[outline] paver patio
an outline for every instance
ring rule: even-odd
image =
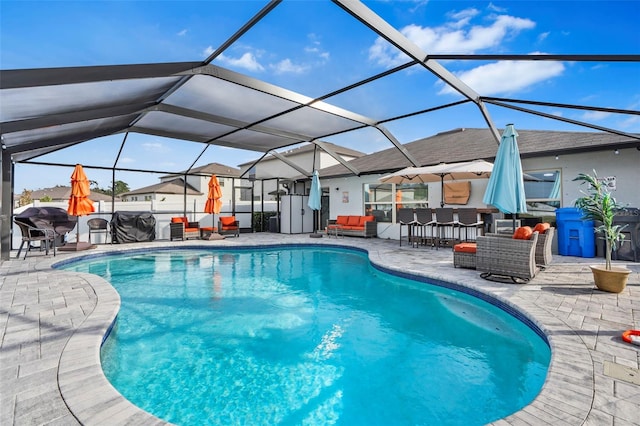
[[[493,424],[500,425],[640,425],[640,347],[623,343],[620,332],[630,328],[640,329],[640,263],[626,263],[632,271],[627,288],[620,294],[603,293],[594,288],[588,263],[599,263],[601,259],[587,259],[555,255],[553,264],[527,284],[494,283],[481,279],[477,271],[453,267],[451,250],[399,247],[395,240],[351,238],[311,238],[307,235],[290,235],[259,233],[218,241],[157,242],[120,245],[101,245],[88,252],[59,252],[57,257],[33,251],[26,260],[12,258],[0,264],[0,322],[2,339],[0,349],[0,425],[160,424],[164,422],[140,410],[121,397],[107,381],[100,368],[99,346],[119,307],[119,297],[110,285],[99,277],[51,269],[51,265],[64,259],[107,251],[170,246],[226,246],[280,244],[337,244],[367,249],[372,262],[388,269],[427,276],[482,290],[525,312],[548,334],[552,349],[552,362],[545,386],[534,402],[522,410]]]

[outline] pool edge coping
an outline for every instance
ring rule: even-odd
[[[485,287],[480,287],[471,283],[456,282],[451,279],[407,271],[395,265],[384,264],[383,259],[376,255],[375,250],[338,243],[322,243],[311,241],[307,243],[292,243],[248,244],[228,246],[215,246],[215,249],[227,250],[296,246],[316,246],[343,248],[365,252],[371,264],[397,275],[411,275],[453,284],[487,295],[514,309],[534,324],[544,333],[551,348],[551,357],[548,374],[540,392],[532,402],[520,410],[489,424],[500,425],[534,421],[541,425],[541,413],[544,414],[546,424],[583,424],[590,414],[594,395],[594,384],[585,389],[585,383],[576,384],[572,379],[579,375],[593,377],[593,361],[588,349],[575,331],[551,313],[528,300],[518,297],[519,291],[507,299]],[[82,424],[94,424],[108,421],[113,424],[171,424],[156,417],[130,402],[110,384],[103,372],[100,360],[101,345],[115,322],[120,305],[120,299],[116,290],[105,280],[95,275],[74,273],[81,276],[93,289],[96,295],[96,305],[69,339],[61,354],[58,375],[58,384],[63,400],[75,418]],[[54,267],[69,261],[118,253],[154,251],[158,250],[213,249],[211,245],[199,243],[179,246],[171,245],[161,245],[156,244],[151,247],[127,247],[92,253],[81,253],[61,261],[52,257],[38,264],[37,269],[71,273]],[[92,380],[91,391],[87,391],[87,380]]]

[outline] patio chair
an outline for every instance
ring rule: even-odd
[[[239,237],[239,233],[240,229],[239,225],[239,221],[236,220],[235,216],[220,216],[218,223],[218,233],[222,235],[234,235],[235,237]]]
[[[481,272],[481,278],[490,279],[494,277],[507,277],[516,283],[525,283],[535,276],[539,270],[536,264],[535,252],[539,234],[533,231],[529,228],[531,235],[529,239],[511,238],[501,236],[497,234],[488,234],[477,237],[476,262],[476,269]]]
[[[399,225],[400,231],[400,237],[399,239],[401,247],[402,243],[402,230],[403,226],[407,226],[407,239],[410,245],[412,242],[413,236],[412,234],[413,230],[413,226],[416,224],[414,212],[412,208],[399,208],[397,212],[397,221]]]
[[[553,256],[552,253],[552,245],[555,233],[555,227],[551,227],[549,223],[538,223],[532,230],[539,232],[535,255],[536,259],[536,264],[542,269],[551,264]]]
[[[200,231],[198,222],[189,222],[187,217],[172,217],[170,225],[170,241],[173,241],[173,239],[179,239],[184,240],[190,238],[200,238]]]
[[[475,241],[478,235],[481,235],[484,228],[484,223],[482,220],[478,220],[477,208],[458,208],[458,232],[459,240],[464,242]],[[473,230],[472,237],[471,240],[468,235],[468,230]],[[462,231],[464,228],[464,240],[462,237]]]
[[[98,218],[88,219],[87,224],[89,229],[88,234],[88,240],[91,244],[91,234],[99,234],[104,233],[105,237],[104,236],[104,240],[106,244],[109,234],[110,236],[109,227],[109,223],[106,219]],[[114,240],[111,238],[111,242]]]
[[[26,259],[28,253],[32,247],[31,243],[37,241],[40,245],[40,250],[45,249],[45,254],[48,255],[50,246],[52,247],[54,256],[56,255],[56,245],[55,241],[56,237],[56,233],[53,229],[37,228],[19,221],[13,220],[20,228],[22,235],[22,240],[16,258],[19,257],[25,242],[27,245],[23,259]]]

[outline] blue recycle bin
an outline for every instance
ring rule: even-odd
[[[566,207],[556,209],[556,222],[558,233],[558,252],[560,255],[590,258],[595,257],[595,246],[594,220],[584,220],[582,211],[577,208]]]

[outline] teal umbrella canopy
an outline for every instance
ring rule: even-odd
[[[312,179],[309,197],[308,202],[308,206],[313,210],[321,210],[321,198],[322,192],[319,179],[319,175],[317,170],[315,170]]]
[[[483,200],[484,203],[495,206],[500,212],[512,214],[527,212],[526,199],[524,188],[524,179],[519,151],[517,143],[517,137],[518,135],[512,123],[505,127],[497,153],[492,171]]]

